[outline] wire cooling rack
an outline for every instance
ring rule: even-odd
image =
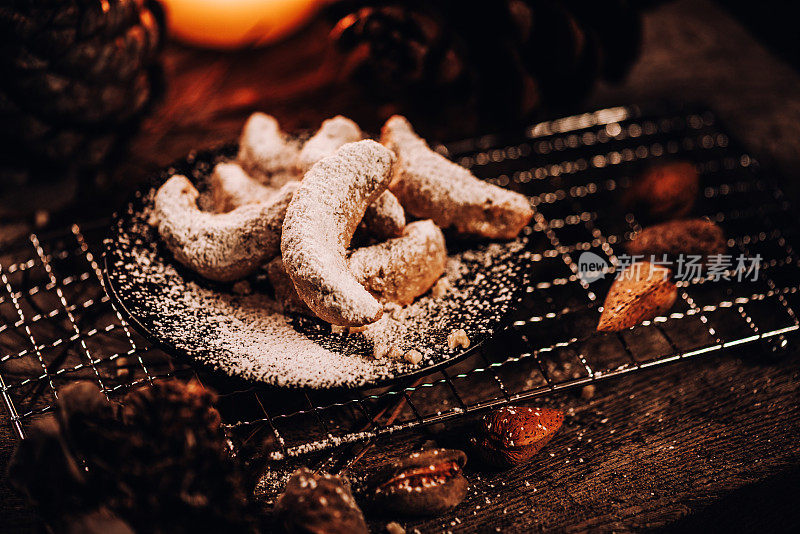
[[[509,403],[520,403],[556,391],[761,341],[781,347],[800,326],[795,312],[800,286],[800,264],[790,241],[796,228],[789,205],[756,160],[730,139],[711,112],[683,108],[629,107],[608,109],[538,124],[515,134],[493,135],[447,145],[438,149],[485,179],[527,194],[537,209],[536,218],[525,231],[538,246],[532,278],[512,327],[463,361],[425,377],[377,389],[353,391],[294,391],[252,387],[242,390],[215,380],[214,387],[220,394],[219,407],[228,429],[262,441],[274,461],[457,418]],[[66,231],[32,236],[0,252],[0,387],[9,422],[21,439],[30,421],[50,410],[61,387],[78,379],[94,380],[110,398],[168,376],[194,377],[206,384],[210,379],[175,361],[139,336],[117,313],[105,292],[97,255],[109,221],[75,224]],[[670,313],[618,334],[594,332],[611,276],[589,284],[578,276],[576,261],[582,251],[592,251],[618,266],[619,247],[643,222],[618,208],[620,195],[650,163],[674,158],[694,162],[701,173],[703,190],[693,215],[707,216],[724,227],[732,253],[763,257],[758,280],[712,282],[703,278],[679,283],[679,299]]]

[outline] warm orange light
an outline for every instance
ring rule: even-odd
[[[167,20],[170,34],[176,38],[194,45],[217,48],[237,48],[267,44],[283,37],[297,29],[312,16],[324,0],[163,0],[167,15]]]

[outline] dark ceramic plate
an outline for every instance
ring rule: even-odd
[[[262,272],[247,279],[254,293],[245,296],[235,293],[230,284],[216,284],[203,279],[176,263],[147,220],[155,189],[173,174],[183,174],[191,179],[202,193],[213,165],[236,154],[236,146],[195,154],[160,172],[149,189],[138,192],[126,207],[114,217],[104,256],[107,287],[120,310],[144,336],[174,355],[237,379],[280,386],[322,388],[372,386],[432,371],[462,358],[507,326],[510,314],[519,302],[530,264],[527,242],[523,239],[505,243],[463,243],[447,235],[452,289],[444,298],[423,297],[413,305],[413,320],[400,322],[405,325],[395,340],[387,333],[389,341],[405,348],[414,348],[423,354],[423,361],[417,366],[401,360],[373,357],[373,341],[360,334],[335,334],[325,322],[297,315],[270,315],[266,310],[274,294]],[[469,349],[448,349],[447,336],[456,329],[464,329],[471,342]]]

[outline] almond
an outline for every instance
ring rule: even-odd
[[[652,219],[663,220],[682,217],[689,213],[693,207],[699,191],[699,176],[694,164],[687,162],[681,161],[661,164],[648,168],[639,179],[634,182],[624,195],[623,202],[627,208],[642,208]]]
[[[275,516],[286,532],[296,533],[319,532],[342,534],[368,534],[368,529],[361,511],[353,498],[349,484],[345,479],[332,475],[315,473],[306,468],[301,468],[293,473],[288,481],[284,492],[277,501],[275,507]]]
[[[654,255],[659,260],[664,255],[674,263],[679,255],[690,256],[702,256],[704,262],[708,262],[708,257],[717,254],[723,254],[727,248],[727,243],[722,229],[716,224],[707,219],[700,218],[671,221],[648,227],[636,235],[626,246],[627,251],[632,255],[641,255],[647,258]]]
[[[664,266],[655,265],[645,261],[635,263],[622,271],[611,287],[605,301],[597,330],[610,332],[623,330],[664,313],[673,305],[677,297],[677,288],[671,280],[672,271]]]
[[[463,451],[452,449],[431,449],[426,451],[414,453],[400,460],[393,462],[377,473],[369,483],[369,499],[378,510],[408,515],[437,515],[457,505],[466,495],[468,483],[462,472],[467,459]]]
[[[549,442],[563,423],[564,414],[556,409],[507,406],[493,411],[485,416],[482,421],[483,436],[474,443],[480,455],[487,463],[500,467],[508,467],[527,463]]]

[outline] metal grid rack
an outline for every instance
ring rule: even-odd
[[[556,391],[756,342],[786,345],[787,336],[800,328],[797,316],[800,262],[789,241],[795,228],[789,206],[754,159],[731,140],[710,111],[619,107],[537,124],[518,134],[487,136],[438,148],[478,175],[529,195],[538,212],[526,233],[538,244],[533,276],[511,328],[461,362],[414,381],[371,390],[349,391],[291,391],[256,387],[239,390],[215,380],[220,397],[219,407],[230,430],[263,440],[275,461],[452,419],[509,403],[520,403]],[[62,386],[77,379],[94,379],[109,397],[118,397],[128,389],[170,376],[193,376],[204,383],[212,379],[176,362],[135,333],[118,314],[104,291],[97,255],[109,221],[94,221],[49,235],[36,235],[0,253],[0,387],[10,423],[21,439],[29,422],[50,409]],[[693,161],[701,172],[704,188],[694,214],[708,216],[724,228],[732,251],[763,257],[759,280],[711,282],[703,278],[679,283],[679,299],[671,313],[620,333],[595,333],[600,307],[612,277],[589,284],[577,276],[577,255],[590,250],[618,265],[617,249],[642,223],[617,207],[620,192],[628,187],[645,165],[669,158]]]

